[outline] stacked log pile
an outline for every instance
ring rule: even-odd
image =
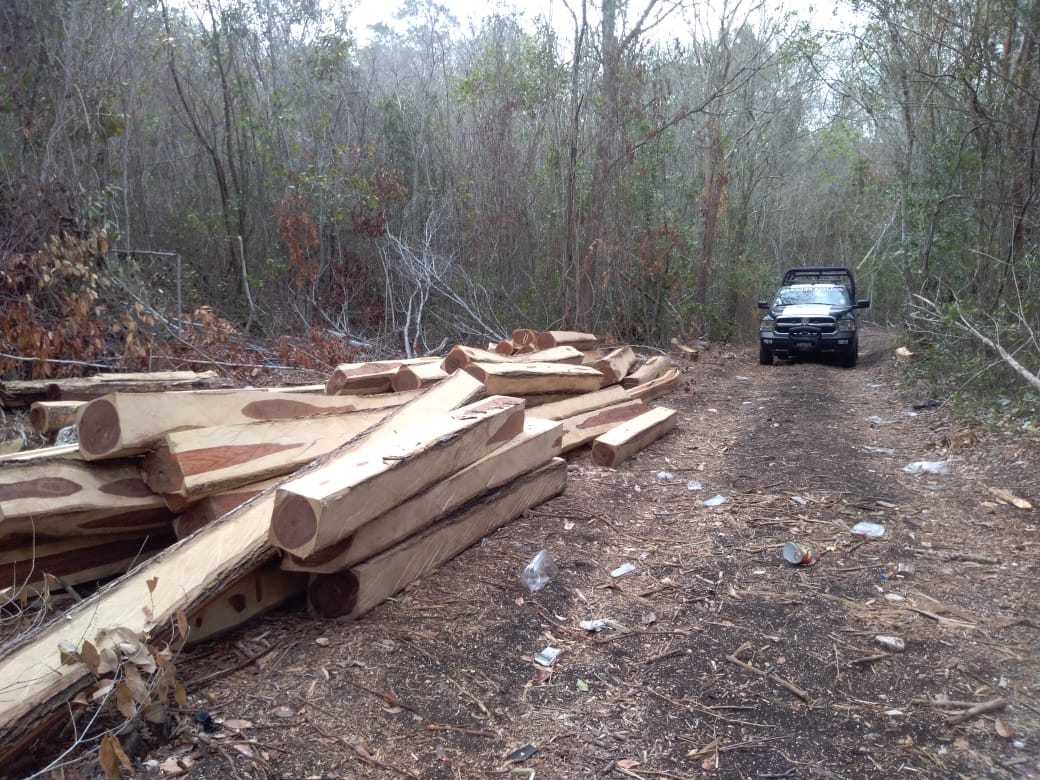
[[[70,585],[130,571],[65,613],[65,621],[45,626],[0,651],[0,689],[18,693],[0,700],[0,754],[26,743],[88,678],[82,663],[63,664],[57,650],[61,640],[104,642],[115,625],[148,642],[167,636],[174,621],[185,623],[191,642],[209,638],[303,592],[311,614],[323,618],[356,617],[565,487],[564,453],[589,444],[597,463],[614,466],[674,427],[675,413],[646,405],[675,388],[681,373],[664,358],[639,362],[630,347],[594,353],[595,336],[565,332],[517,332],[506,349],[501,343],[485,350],[457,345],[443,358],[340,365],[323,386],[305,390],[189,390],[109,393],[75,408],[79,445],[40,456],[0,461],[0,586],[10,594],[45,581]]]

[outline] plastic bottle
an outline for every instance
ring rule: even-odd
[[[523,585],[533,592],[540,590],[548,584],[558,573],[558,568],[547,550],[540,550],[524,569],[520,578]]]

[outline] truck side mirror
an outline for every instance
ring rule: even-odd
[[[762,300],[757,301],[757,307],[760,309],[768,309],[769,305],[768,301]],[[868,304],[869,306],[869,301]]]
[[[856,302],[855,308],[869,308],[871,304],[871,299],[861,299]]]

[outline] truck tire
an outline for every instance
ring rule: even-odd
[[[771,350],[765,346],[760,344],[759,361],[761,365],[772,365],[774,361],[774,356]]]

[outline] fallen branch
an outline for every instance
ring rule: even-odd
[[[725,656],[725,660],[749,672],[753,673],[770,680],[780,685],[799,698],[808,703],[812,700],[809,694],[784,678],[774,673],[765,671],[738,659],[737,655],[748,647],[748,643],[744,643],[732,654]]]
[[[955,725],[960,724],[980,715],[1004,710],[1008,704],[1008,700],[999,698],[977,704],[960,713],[948,716],[947,721],[947,725]]]

